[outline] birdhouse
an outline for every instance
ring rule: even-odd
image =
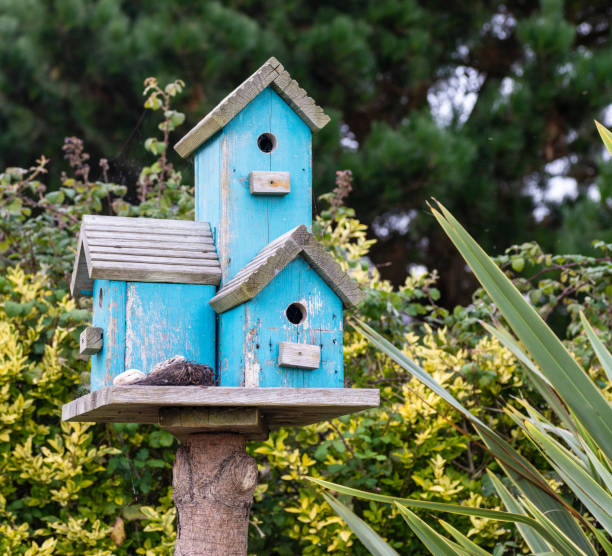
[[[221,272],[210,228],[206,223],[146,218],[131,218],[87,215],[83,218],[71,284],[71,295],[93,295],[93,312],[92,327],[87,328],[81,336],[81,353],[91,355],[91,391],[112,385],[114,378],[128,369],[150,370],[158,363],[179,354],[189,359],[215,367],[216,317],[209,303],[220,280]]]
[[[193,155],[195,163],[197,220],[209,222],[216,240],[222,272],[221,288],[210,304],[218,314],[217,360],[220,384],[224,386],[253,386],[342,387],[344,383],[342,352],[342,304],[352,306],[363,298],[356,285],[316,241],[310,232],[312,221],[312,166],[311,133],[330,121],[323,111],[291,78],[276,59],[272,58],[227,97],[175,146],[181,156]]]
[[[181,156],[194,158],[196,222],[139,218],[88,216],[83,217],[71,288],[73,295],[93,295],[93,323],[82,335],[82,353],[91,355],[91,393],[63,407],[64,420],[75,420],[157,423],[174,432],[233,431],[262,437],[272,427],[306,424],[378,405],[378,390],[344,388],[343,353],[343,309],[359,304],[364,294],[312,234],[312,166],[311,135],[330,120],[274,57],[227,96],[174,146]],[[161,362],[177,355],[215,369],[216,386],[112,386],[114,378],[133,367],[147,373]]]

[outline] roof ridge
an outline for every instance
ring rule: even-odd
[[[225,97],[193,128],[175,144],[174,148],[181,157],[186,158],[211,136],[224,127],[249,103],[262,91],[270,85],[308,126],[315,132],[323,127],[331,120],[307,93],[275,57],[271,57],[257,70],[248,78]]]
[[[302,256],[340,298],[346,306],[355,305],[362,301],[364,295],[355,281],[347,274],[304,225],[300,225],[269,243],[226,284],[218,292],[209,302],[217,313],[222,313],[255,297],[279,273],[298,256]]]

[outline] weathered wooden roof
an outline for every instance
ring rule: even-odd
[[[218,285],[221,277],[221,271],[209,224],[200,222],[146,218],[133,218],[109,216],[85,215],[82,221],[78,243],[78,249],[71,281],[71,294],[76,297],[83,291],[92,291],[94,279],[104,279],[130,281]]]
[[[173,147],[179,155],[186,158],[205,141],[229,122],[251,101],[263,90],[269,86],[279,94],[305,123],[314,131],[321,129],[331,120],[318,105],[307,94],[284,68],[276,58],[271,57],[251,76],[227,96]]]
[[[364,295],[358,285],[340,266],[308,230],[305,225],[300,225],[281,236],[264,247],[255,258],[239,271],[233,279],[223,286],[209,303],[217,313],[222,313],[254,297],[279,273],[296,257],[302,256],[340,298],[346,306],[352,306],[362,302]]]

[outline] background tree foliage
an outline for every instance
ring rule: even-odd
[[[593,236],[610,241],[611,210],[607,203],[612,185],[610,165],[602,162],[591,122],[610,103],[612,64],[610,29],[612,6],[605,0],[582,2],[577,0],[437,2],[382,0],[364,2],[226,1],[143,2],[59,0],[53,2],[0,0],[0,166],[27,166],[41,153],[51,154],[64,136],[77,135],[85,140],[93,155],[109,158],[109,181],[128,184],[128,201],[137,197],[136,181],[145,157],[140,140],[155,124],[141,108],[140,87],[145,76],[156,75],[165,82],[180,77],[187,83],[186,120],[191,126],[271,54],[277,56],[332,117],[332,123],[314,137],[315,189],[323,193],[337,168],[352,168],[356,187],[351,202],[360,218],[380,240],[370,254],[384,276],[398,285],[403,282],[409,262],[445,270],[439,282],[447,308],[468,300],[471,284],[462,263],[423,209],[425,199],[433,194],[455,213],[488,251],[500,252],[512,243],[535,238],[549,252],[586,251]],[[577,179],[577,199],[566,199],[561,206],[548,200],[547,188],[554,175]],[[184,175],[189,165],[170,156]]]

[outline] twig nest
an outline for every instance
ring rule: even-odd
[[[113,380],[113,386],[119,386],[132,384],[146,377],[145,373],[137,369],[129,369],[116,376]]]
[[[161,362],[155,365],[148,374],[148,376],[153,376],[157,373],[176,363],[183,363],[187,360],[184,356],[180,355],[176,355],[171,358]]]
[[[211,386],[216,385],[216,378],[214,370],[207,365],[195,363],[187,360],[182,356],[178,355],[174,357],[158,364],[143,378],[139,380],[136,384],[141,385],[178,386],[194,385]]]

